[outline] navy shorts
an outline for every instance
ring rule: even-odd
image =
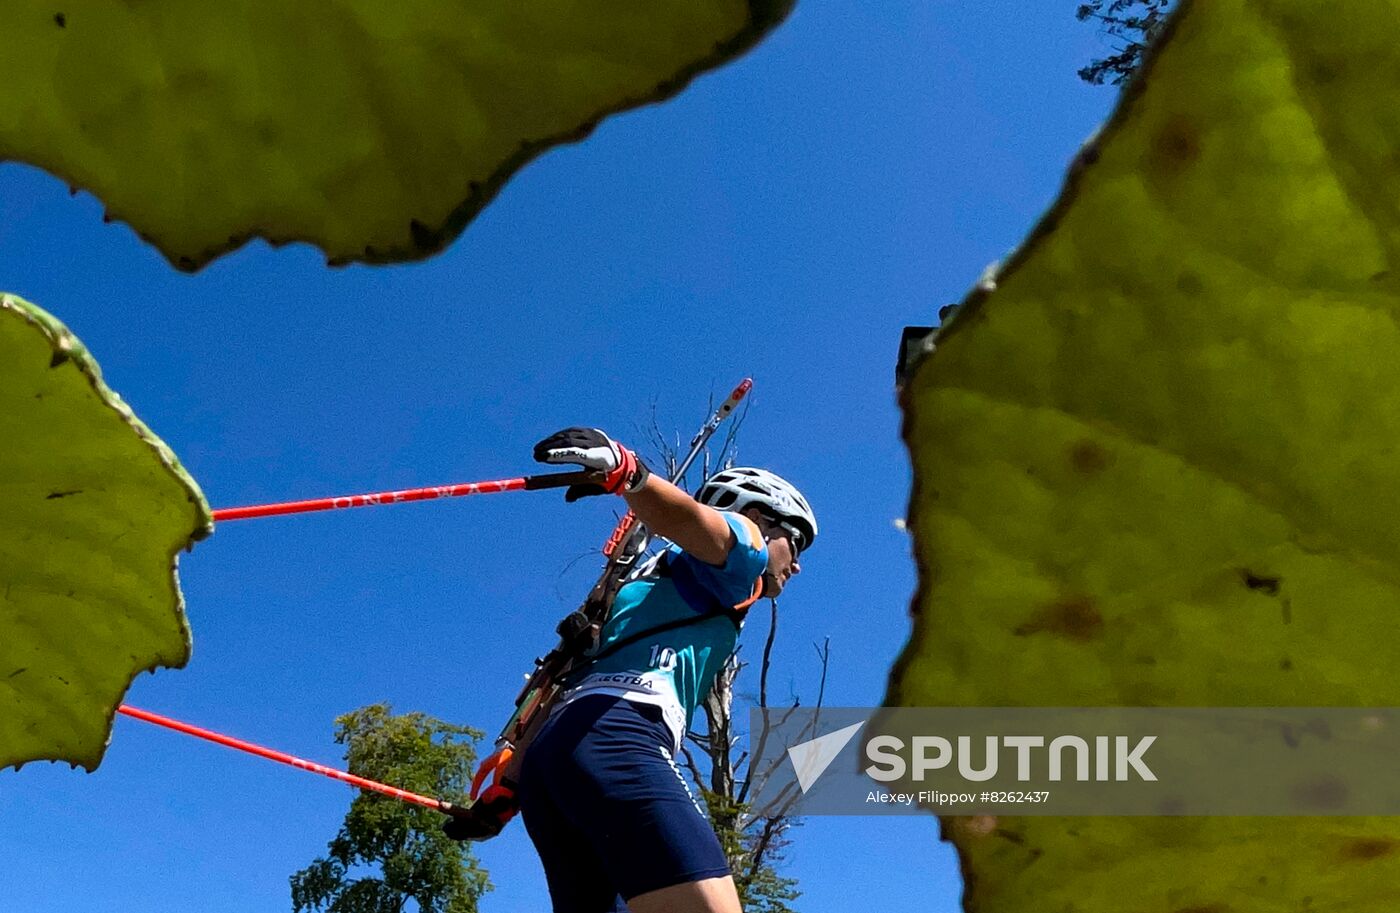
[[[525,752],[518,791],[521,815],[544,865],[555,913],[605,913],[628,910],[623,900],[667,886],[730,874],[729,865],[711,825],[671,758],[671,733],[662,721],[660,709],[612,696],[600,695],[578,698],[549,721]]]

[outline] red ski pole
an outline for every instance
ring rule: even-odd
[[[364,778],[287,754],[130,706],[121,704],[117,711],[127,716],[248,753],[332,778],[361,789],[377,792],[407,802],[452,815],[463,815],[467,810],[447,801],[421,795]]]
[[[512,491],[548,489],[598,481],[599,475],[589,470],[563,473],[553,473],[507,479],[475,482],[373,493],[218,509],[212,512],[215,522],[231,520],[425,500]]]

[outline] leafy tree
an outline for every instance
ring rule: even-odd
[[[449,839],[440,832],[441,814],[374,793],[362,792],[355,797],[338,834],[328,845],[328,854],[290,877],[293,913],[402,913],[416,908],[421,913],[476,913],[480,896],[491,888],[486,875],[466,846]],[[349,771],[357,775],[453,802],[466,798],[476,757],[475,743],[484,733],[468,727],[452,725],[418,712],[394,716],[389,705],[381,703],[362,708],[336,719],[336,742],[345,744]]]
[[[1171,0],[1090,0],[1079,5],[1076,15],[1080,21],[1094,20],[1100,23],[1107,35],[1118,41],[1117,51],[1107,57],[1095,61],[1078,71],[1080,77],[1090,83],[1120,85],[1129,79],[1140,66],[1145,49],[1159,34],[1165,22]]]

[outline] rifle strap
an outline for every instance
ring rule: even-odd
[[[655,635],[680,628],[705,622],[717,617],[727,617],[734,626],[737,634],[741,627],[744,614],[740,612],[717,604],[704,611],[698,611],[696,614],[675,619],[632,633],[610,643],[596,653],[582,657],[585,669],[593,663],[637,642]],[[658,564],[656,571],[657,576],[666,577],[672,576],[669,560],[663,558]]]

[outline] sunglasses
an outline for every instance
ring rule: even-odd
[[[781,518],[764,515],[768,522],[786,534],[790,541],[793,552],[793,559],[797,558],[806,546],[805,538],[801,530],[789,522]]]

